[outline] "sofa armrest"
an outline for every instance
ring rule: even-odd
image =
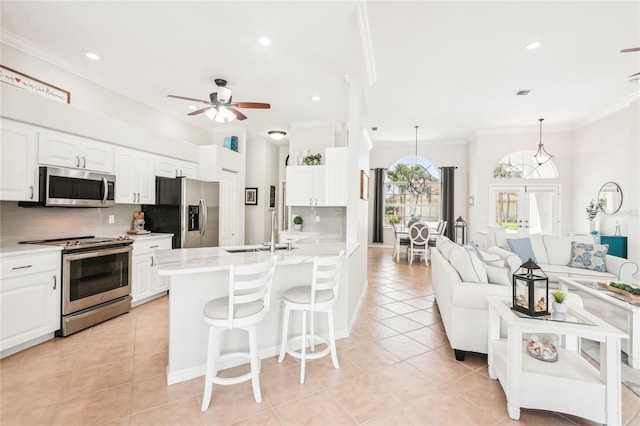
[[[616,275],[618,281],[621,281],[627,283],[632,283],[632,276],[638,272],[638,266],[636,263],[620,257],[610,255],[606,255],[605,260],[605,264],[607,271],[611,273]]]
[[[509,267],[509,269],[512,274],[516,272],[520,267],[523,263],[519,256],[512,252],[496,246],[490,247],[487,251],[488,253],[497,255],[504,260],[505,264]]]

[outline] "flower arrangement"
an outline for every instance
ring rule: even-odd
[[[602,211],[604,207],[604,201],[602,200],[596,203],[596,201],[592,199],[586,208],[586,210],[588,221],[593,221],[596,217],[599,211]]]

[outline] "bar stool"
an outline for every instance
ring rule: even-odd
[[[341,267],[344,260],[344,251],[341,251],[338,256],[328,257],[314,257],[311,285],[298,286],[288,289],[284,294],[283,302],[285,308],[283,322],[283,331],[279,358],[277,362],[282,363],[286,353],[301,360],[301,366],[300,383],[303,384],[305,379],[305,364],[307,359],[318,359],[330,353],[334,367],[339,370],[339,365],[336,352],[333,313],[333,306],[337,298]],[[300,349],[287,348],[289,316],[291,311],[302,311],[302,326],[301,335],[291,338],[291,345],[301,340]],[[329,333],[329,339],[314,333],[314,312],[322,312],[327,313]],[[315,352],[315,343],[326,344],[326,348],[319,352]],[[307,313],[310,313],[310,331],[307,335]],[[312,353],[306,353],[308,344]]]
[[[229,269],[229,296],[214,299],[206,303],[203,309],[204,320],[209,326],[207,361],[204,393],[201,410],[206,411],[209,407],[213,389],[213,384],[228,385],[240,383],[252,379],[254,397],[257,403],[262,402],[259,380],[260,361],[258,357],[256,330],[256,324],[264,318],[269,313],[271,287],[277,256],[273,256],[267,261],[249,265],[237,266],[231,265]],[[219,356],[219,349],[220,336],[223,331],[236,328],[246,330],[249,337],[249,352],[236,352]],[[217,377],[217,363],[233,358],[249,358],[251,367],[250,373],[230,378]]]

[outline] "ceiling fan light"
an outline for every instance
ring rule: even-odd
[[[272,138],[270,139],[276,140],[278,141],[283,139],[286,135],[286,132],[278,130],[271,130],[273,131],[268,131],[268,135]]]
[[[217,112],[215,117],[214,120],[215,122],[222,123],[225,121],[225,113],[223,109],[221,107]]]
[[[211,108],[207,110],[206,109],[205,114],[209,119],[214,120],[214,119],[216,116],[216,112],[215,108]]]
[[[230,122],[236,119],[236,117],[234,113],[230,110],[226,108],[225,109],[225,114],[224,114],[227,121]]]

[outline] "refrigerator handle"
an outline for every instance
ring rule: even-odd
[[[207,217],[208,215],[206,202],[202,197],[199,201],[200,208],[200,212],[199,219],[200,217],[199,232],[200,236],[203,236],[205,234],[206,230]]]

